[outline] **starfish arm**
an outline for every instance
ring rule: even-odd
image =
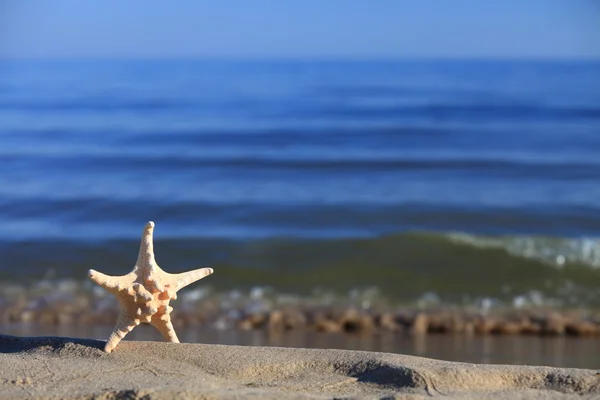
[[[214,272],[212,268],[202,268],[178,274],[169,274],[171,281],[175,283],[171,286],[177,291],[213,273]]]
[[[107,353],[111,353],[114,349],[119,343],[126,335],[128,333],[135,328],[135,326],[140,322],[136,321],[133,321],[127,317],[124,313],[120,313],[120,314],[114,329],[108,339],[104,349]]]
[[[138,255],[138,259],[136,265],[145,265],[154,260],[153,232],[155,224],[151,221],[146,223],[143,231]]]
[[[161,333],[165,340],[174,343],[180,343],[171,321],[169,314],[165,314],[157,318],[153,318],[151,324]]]
[[[118,292],[121,288],[122,281],[123,277],[110,276],[94,270],[90,269],[88,272],[88,277],[93,281],[108,291],[113,292]]]

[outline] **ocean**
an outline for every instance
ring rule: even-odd
[[[344,295],[366,290],[396,301],[426,300],[464,304],[484,301],[515,305],[600,306],[600,62],[550,61],[400,61],[68,60],[0,61],[0,286],[68,278],[84,283],[89,267],[111,274],[126,274],[133,267],[144,222],[155,221],[155,249],[159,265],[172,272],[211,264],[216,273],[198,284],[224,290],[266,287],[281,293],[311,294],[325,290]]]

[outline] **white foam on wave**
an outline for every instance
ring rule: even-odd
[[[453,242],[469,244],[476,247],[487,248],[499,248],[504,249],[510,254],[515,256],[538,260],[544,263],[558,268],[562,268],[568,263],[578,263],[587,265],[594,268],[600,268],[600,238],[555,238],[528,236],[512,236],[502,237],[480,236],[457,232],[447,235]]]

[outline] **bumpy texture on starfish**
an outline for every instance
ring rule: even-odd
[[[171,322],[170,313],[173,309],[168,302],[177,298],[176,292],[186,286],[213,273],[213,268],[204,268],[178,274],[167,273],[158,266],[155,260],[153,248],[153,236],[154,224],[151,220],[145,226],[142,237],[138,258],[134,268],[129,274],[122,276],[109,276],[94,270],[89,270],[88,275],[90,279],[111,293],[118,299],[120,306],[120,311],[117,323],[105,346],[105,351],[110,353],[125,336],[129,332],[136,326],[143,322],[149,323],[158,329],[166,340],[175,343],[180,343]]]

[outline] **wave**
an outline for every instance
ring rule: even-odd
[[[552,121],[569,120],[576,121],[600,119],[600,108],[589,105],[569,106],[558,106],[538,104],[520,104],[512,102],[487,102],[480,100],[462,103],[453,96],[451,100],[444,102],[428,99],[408,102],[389,99],[382,104],[373,103],[373,99],[362,98],[364,104],[354,104],[348,101],[328,101],[318,98],[295,105],[292,101],[284,106],[278,104],[277,99],[268,101],[254,99],[250,101],[234,100],[226,101],[177,98],[167,99],[161,98],[154,99],[150,98],[130,99],[122,95],[109,98],[46,99],[25,100],[13,99],[0,99],[0,112],[11,111],[38,113],[42,112],[59,113],[71,113],[92,112],[104,114],[120,112],[131,112],[142,113],[163,112],[174,113],[180,111],[200,112],[226,116],[244,115],[259,118],[268,118],[295,117],[304,119],[327,118],[351,118],[355,120],[368,120],[404,118],[418,118],[430,120],[483,120],[487,121],[508,120],[545,120]]]
[[[25,100],[11,99],[0,101],[0,111],[42,112],[82,112],[91,111],[98,112],[135,111],[144,112],[171,111],[179,109],[187,109],[195,107],[194,103],[181,100],[149,99],[133,99],[129,100],[119,97],[104,99],[84,98],[64,99],[66,100],[55,99],[41,100]]]
[[[511,208],[496,206],[469,208],[440,203],[432,199],[430,204],[410,203],[399,204],[373,199],[370,204],[367,198],[358,205],[342,200],[315,204],[315,200],[282,204],[281,193],[264,194],[262,198],[233,201],[213,193],[193,194],[196,198],[185,200],[186,193],[179,194],[170,192],[148,193],[146,187],[139,190],[113,194],[108,197],[81,197],[59,192],[49,197],[22,196],[0,201],[0,212],[7,216],[0,228],[0,239],[15,238],[38,238],[46,232],[53,232],[54,237],[69,238],[84,237],[90,239],[121,237],[129,231],[135,231],[136,223],[151,218],[166,221],[163,233],[172,237],[186,232],[185,237],[258,238],[282,236],[328,238],[359,236],[371,237],[384,233],[417,230],[460,230],[490,234],[544,232],[556,235],[584,235],[600,231],[600,209],[582,206]]]
[[[322,115],[330,117],[373,118],[408,117],[414,117],[438,120],[463,120],[472,119],[489,121],[506,120],[574,120],[579,121],[587,119],[592,120],[600,119],[600,108],[590,107],[564,107],[533,105],[511,105],[481,104],[436,104],[428,101],[428,104],[419,105],[365,106],[355,106],[349,105],[320,109],[313,113],[309,113],[305,116],[317,116]]]
[[[399,140],[425,141],[433,139],[450,139],[453,135],[470,133],[474,129],[466,127],[461,129],[423,126],[397,125],[382,127],[376,125],[350,128],[331,127],[327,128],[305,126],[296,129],[288,127],[284,124],[280,127],[257,128],[247,127],[240,129],[224,128],[158,129],[150,128],[146,129],[116,128],[99,129],[89,127],[82,129],[67,128],[63,129],[46,128],[42,130],[24,129],[7,129],[0,133],[3,140],[17,141],[24,139],[41,142],[46,144],[59,143],[64,147],[74,144],[84,144],[101,145],[109,142],[115,151],[122,147],[139,146],[143,142],[143,147],[151,149],[155,146],[168,147],[175,145],[199,148],[206,146],[221,146],[234,143],[236,148],[254,149],[258,147],[266,147],[281,150],[289,146],[296,148],[311,146],[320,147],[333,145],[346,147],[353,144],[363,145],[369,141],[375,141],[376,146],[397,145]],[[11,150],[3,148],[3,153]],[[36,151],[30,147],[30,151]]]
[[[88,172],[101,171],[106,172],[125,169],[129,171],[144,170],[152,166],[167,171],[206,168],[230,168],[248,170],[254,169],[263,170],[321,171],[350,173],[364,171],[392,171],[398,173],[406,171],[429,171],[436,170],[445,173],[456,171],[475,171],[479,174],[498,174],[504,177],[527,177],[581,180],[588,179],[600,179],[600,172],[598,160],[591,159],[583,161],[571,160],[569,162],[538,159],[522,159],[507,157],[505,159],[479,158],[475,155],[458,157],[405,157],[373,151],[362,151],[355,154],[338,154],[322,149],[320,154],[301,153],[299,148],[295,153],[278,152],[273,150],[264,151],[259,155],[253,155],[243,151],[224,152],[204,150],[197,155],[189,155],[149,154],[143,151],[133,151],[126,154],[93,149],[91,154],[79,153],[66,156],[60,153],[52,154],[46,147],[45,154],[37,154],[34,160],[26,160],[19,154],[0,155],[0,160],[5,164],[4,168],[33,162],[40,167],[55,169],[66,168],[85,168]]]
[[[477,236],[461,234],[407,233],[370,238],[319,239],[298,239],[288,238],[242,241],[198,238],[156,239],[155,247],[158,261],[166,270],[174,272],[209,264],[217,271],[206,283],[221,291],[267,285],[282,293],[311,294],[318,288],[335,293],[347,293],[354,289],[375,287],[384,298],[396,301],[414,300],[427,293],[433,293],[441,299],[458,303],[467,303],[486,297],[508,302],[533,293],[556,304],[575,306],[584,305],[600,305],[600,238],[501,237]],[[133,240],[114,240],[90,242],[54,240],[48,241],[5,242],[0,244],[3,257],[0,267],[0,280],[28,282],[50,277],[83,280],[88,268],[100,269],[109,274],[127,273],[135,262],[138,242]]]

